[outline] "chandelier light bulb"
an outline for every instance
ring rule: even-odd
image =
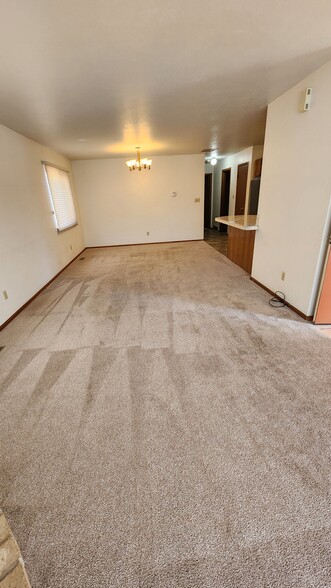
[[[136,170],[141,171],[142,169],[146,169],[150,170],[151,169],[152,159],[148,158],[141,159],[140,151],[140,147],[136,147],[137,151],[137,155],[136,159],[126,161],[126,164],[130,171],[132,171]]]

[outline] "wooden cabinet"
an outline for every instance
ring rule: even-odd
[[[241,267],[249,273],[251,273],[255,238],[255,230],[243,230],[230,226],[229,225],[228,240],[228,253],[227,255],[229,259]]]
[[[215,221],[224,224],[228,226],[228,258],[251,274],[256,230],[258,229],[258,215],[232,215],[224,217],[216,217]]]
[[[254,163],[254,167],[253,176],[254,178],[259,177],[261,176],[262,168],[262,163],[263,159],[261,158],[257,159],[256,159]]]

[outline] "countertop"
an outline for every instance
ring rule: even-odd
[[[256,230],[258,229],[258,215],[235,215],[231,216],[217,217],[216,216],[215,221],[226,225],[232,226],[237,229],[249,231]]]

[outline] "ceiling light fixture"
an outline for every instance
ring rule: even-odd
[[[151,169],[152,160],[148,158],[141,159],[140,151],[140,147],[136,147],[137,153],[137,155],[136,159],[126,161],[126,165],[127,165],[130,171],[132,171],[136,170],[140,171],[143,169]]]
[[[216,157],[212,157],[210,161],[211,165],[213,165],[213,166],[217,164],[217,159]]]

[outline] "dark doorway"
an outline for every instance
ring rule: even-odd
[[[245,210],[246,195],[247,187],[248,169],[249,163],[238,164],[237,179],[236,197],[235,204],[235,215],[243,215]]]
[[[231,168],[222,170],[221,190],[220,205],[220,216],[228,216],[229,208],[230,190],[231,172]],[[221,224],[220,222],[219,227],[219,232],[227,232],[227,225]]]
[[[205,176],[204,200],[204,227],[206,228],[210,228],[211,226],[211,215],[212,193],[212,173],[206,173]]]

